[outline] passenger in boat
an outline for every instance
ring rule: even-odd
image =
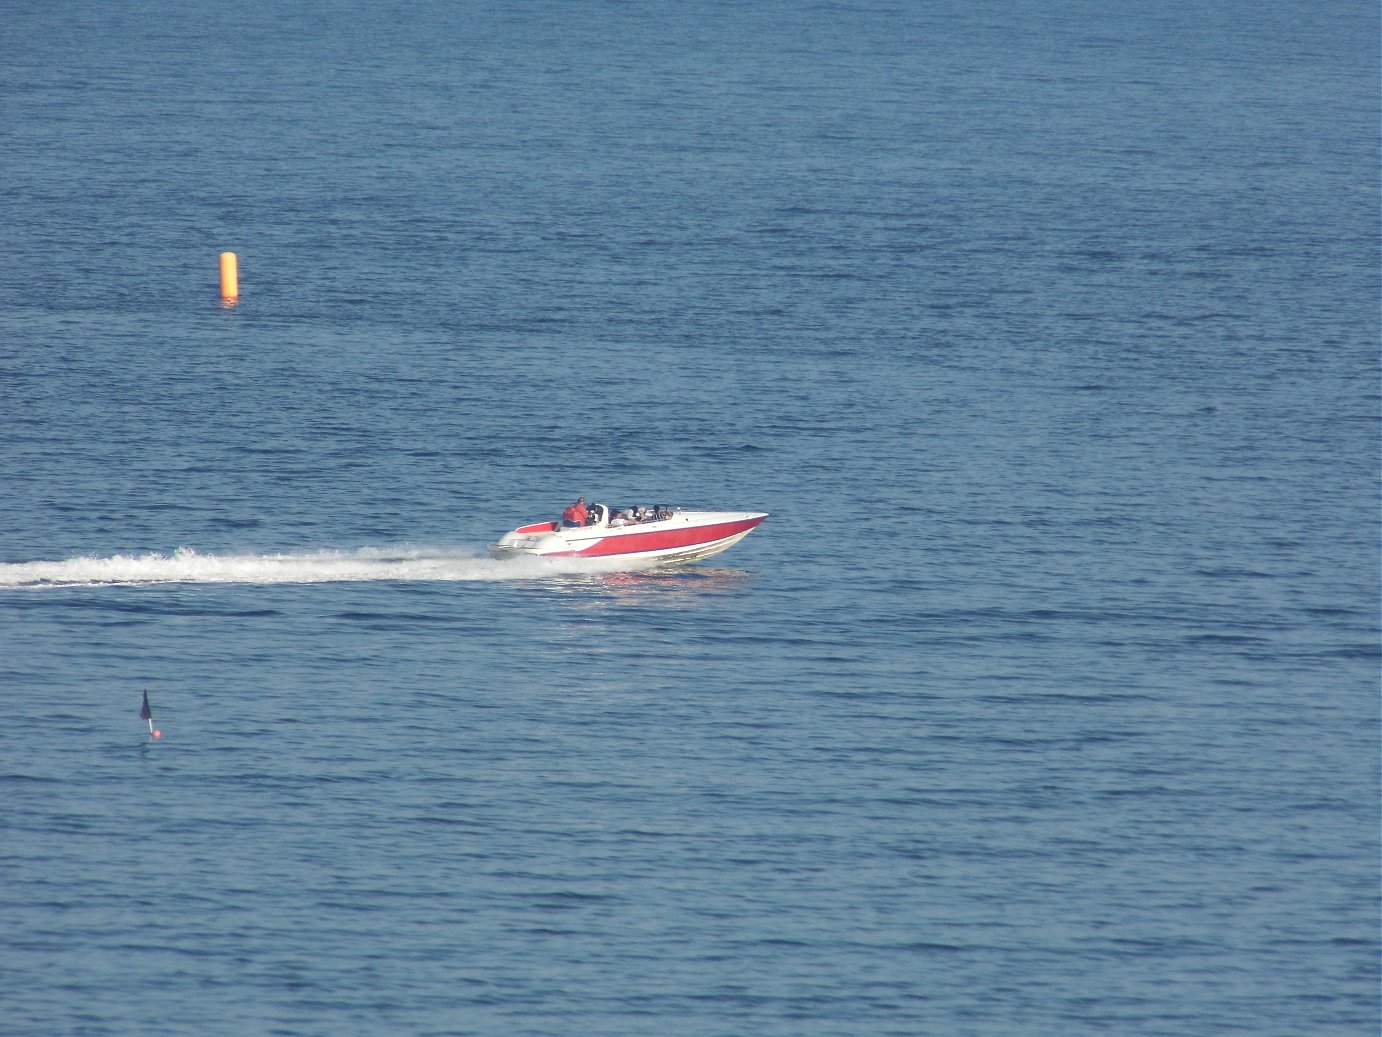
[[[578,501],[564,509],[562,525],[567,528],[578,528],[586,525],[588,518],[587,508],[583,497],[579,497]]]
[[[629,521],[627,514],[623,511],[616,511],[608,524],[613,527],[622,527],[627,525]]]

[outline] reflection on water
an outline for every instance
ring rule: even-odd
[[[750,571],[726,567],[690,567],[686,568],[664,568],[593,574],[568,575],[545,585],[546,589],[584,599],[591,607],[626,606],[687,606],[743,588],[755,575]]]

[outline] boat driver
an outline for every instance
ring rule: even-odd
[[[583,497],[579,497],[577,501],[564,510],[562,525],[568,528],[576,528],[584,526],[589,518],[585,502]]]

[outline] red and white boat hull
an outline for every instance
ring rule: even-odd
[[[596,524],[578,527],[564,527],[558,522],[543,522],[522,526],[502,538],[489,549],[496,557],[535,556],[562,558],[614,558],[652,565],[680,564],[710,557],[726,550],[742,539],[767,517],[767,513],[737,512],[677,511],[668,518],[612,527],[603,513]]]

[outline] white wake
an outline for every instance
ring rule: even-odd
[[[136,586],[160,584],[305,584],[351,581],[494,581],[539,579],[558,575],[607,573],[629,568],[613,562],[582,559],[519,558],[498,560],[471,551],[407,548],[368,548],[273,554],[203,554],[183,546],[170,554],[154,553],[100,557],[76,557],[59,561],[0,563],[0,590],[104,586]]]

